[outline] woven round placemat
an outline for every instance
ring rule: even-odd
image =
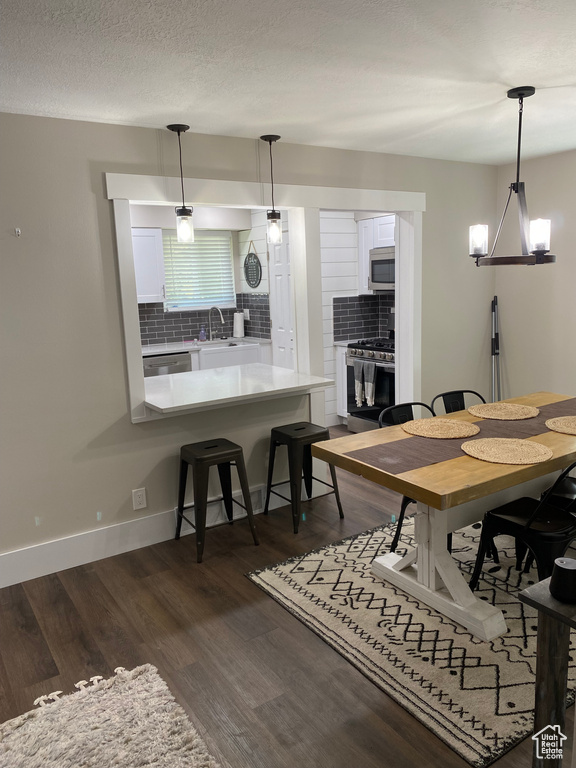
[[[474,424],[453,419],[445,419],[439,418],[429,419],[425,418],[411,421],[401,424],[402,429],[410,434],[423,437],[444,439],[470,437],[476,434],[480,431],[478,426]]]
[[[482,438],[477,440],[465,442],[461,447],[464,452],[473,457],[487,462],[519,465],[541,463],[553,457],[553,452],[546,446],[536,442],[512,438]]]
[[[550,430],[566,434],[576,435],[576,416],[566,416],[562,417],[558,417],[547,420],[545,424]]]
[[[539,409],[534,407],[524,405],[509,403],[486,403],[472,406],[468,408],[468,412],[475,416],[488,419],[501,420],[518,420],[536,417],[539,413]]]

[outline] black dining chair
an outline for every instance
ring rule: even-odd
[[[550,491],[549,503],[552,503],[554,506],[566,509],[571,507],[573,502],[576,498],[576,478],[568,473],[561,482],[556,483],[541,494],[540,499],[544,498],[546,494]],[[523,569],[525,573],[528,573],[534,562],[534,556],[532,552],[528,550],[525,564]],[[576,507],[571,510],[572,514],[576,514]],[[518,555],[518,546],[517,548],[517,557]]]
[[[531,555],[536,562],[539,581],[551,576],[555,559],[562,556],[570,544],[576,537],[576,515],[571,513],[571,509],[576,508],[576,497],[559,504],[555,493],[562,485],[576,465],[576,461],[562,472],[556,481],[547,491],[541,499],[522,497],[487,512],[484,517],[476,561],[469,585],[472,592],[476,589],[486,554],[494,538],[500,535],[509,535],[516,539],[516,570],[522,570],[522,563],[528,551],[527,565]]]
[[[435,416],[433,410],[428,404],[421,402],[408,402],[390,406],[381,411],[379,418],[379,427],[397,425],[419,418],[414,412],[415,407],[421,407],[425,412],[429,412],[431,416]],[[425,413],[426,416],[429,414]]]
[[[408,402],[389,406],[380,413],[378,422],[380,427],[398,425],[415,419],[415,408],[419,407],[426,416],[428,411],[430,416],[435,416],[431,407],[425,403],[419,402]],[[389,552],[395,552],[398,545],[406,510],[411,503],[415,503],[415,500],[403,495],[395,533]]]
[[[443,412],[447,414],[467,409],[466,402],[470,399],[465,396],[470,395],[479,398],[482,403],[486,402],[483,396],[478,392],[471,390],[453,390],[438,394],[431,402],[431,407],[435,415],[441,415],[436,412],[441,400],[443,407]]]

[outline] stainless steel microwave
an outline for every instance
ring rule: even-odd
[[[369,263],[368,288],[375,291],[382,290],[395,290],[395,246],[374,248],[369,251]]]

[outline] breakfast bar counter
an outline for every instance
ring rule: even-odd
[[[201,411],[286,396],[307,394],[333,385],[332,380],[308,374],[296,372],[290,369],[258,363],[218,368],[152,377],[144,379],[145,390],[144,405],[152,411],[166,415],[174,415],[188,412]]]

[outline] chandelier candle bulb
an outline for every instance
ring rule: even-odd
[[[551,221],[548,219],[538,219],[530,221],[530,251],[533,253],[537,252],[542,253],[547,253],[550,249],[550,239]]]
[[[469,231],[469,252],[470,256],[485,256],[488,252],[488,225],[483,224],[471,225]]]

